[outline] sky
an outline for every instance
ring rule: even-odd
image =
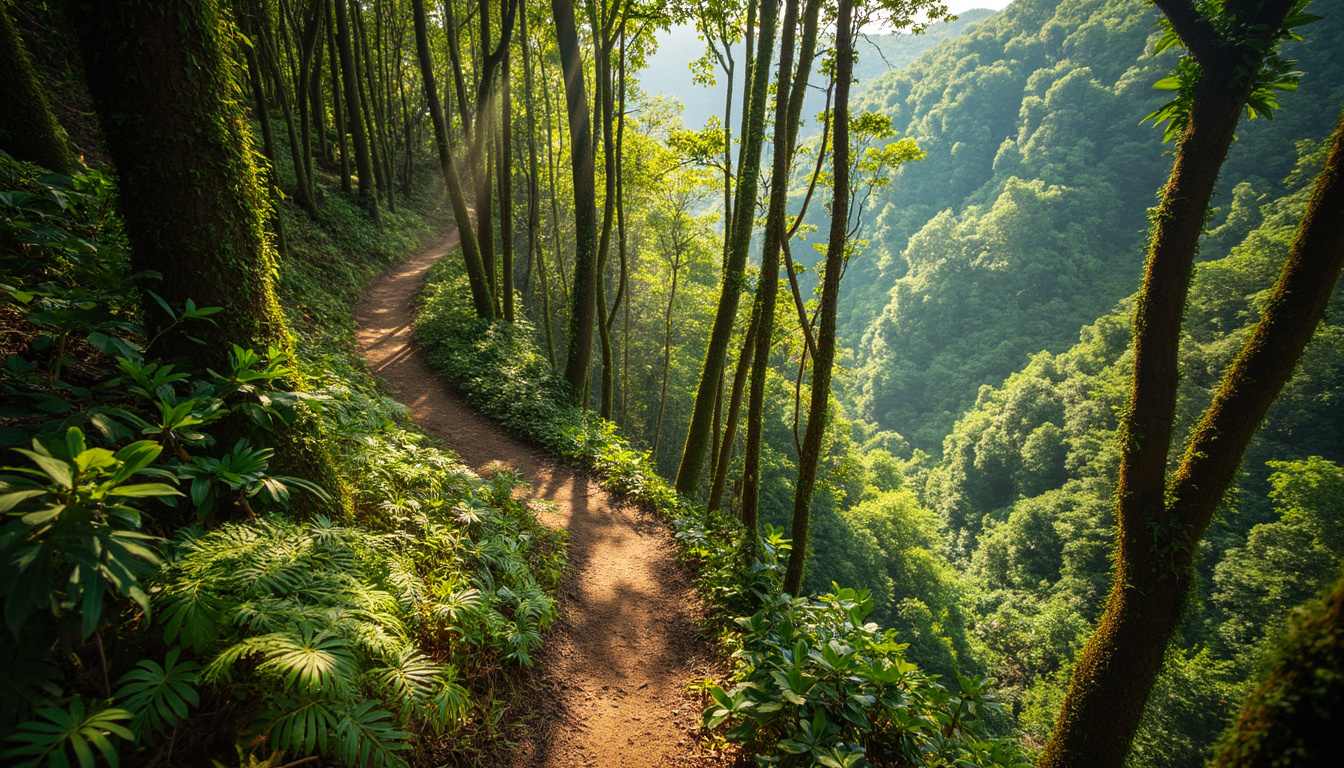
[[[655,54],[649,57],[646,67],[637,75],[643,88],[652,93],[661,92],[678,97],[684,104],[683,121],[687,127],[701,128],[710,114],[721,114],[725,95],[723,77],[720,72],[718,87],[706,88],[692,84],[689,64],[703,54],[705,48],[692,25],[680,25],[658,35],[658,48]],[[952,13],[961,13],[971,9],[984,8],[999,10],[1008,5],[1011,0],[944,0]],[[740,97],[742,86],[740,79],[735,89],[735,100]]]
[[[946,0],[946,4],[952,13],[960,13],[967,10],[979,8],[987,8],[993,10],[1000,10],[1008,5],[1011,0]]]

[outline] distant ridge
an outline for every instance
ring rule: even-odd
[[[954,22],[931,25],[923,34],[915,35],[903,32],[865,35],[856,45],[857,60],[853,69],[858,82],[857,91],[863,91],[872,79],[890,70],[902,68],[914,61],[919,55],[943,42],[967,32],[976,24],[994,15],[996,11],[984,8],[978,8],[962,12]]]

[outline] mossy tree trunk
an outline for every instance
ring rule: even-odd
[[[1322,173],[1277,286],[1249,340],[1224,377],[1212,404],[1203,416],[1173,477],[1166,478],[1179,378],[1178,355],[1183,311],[1195,253],[1217,178],[1252,86],[1245,72],[1257,72],[1274,49],[1293,1],[1226,3],[1233,33],[1221,32],[1187,0],[1160,0],[1160,5],[1202,68],[1170,177],[1155,215],[1144,282],[1135,310],[1135,362],[1129,406],[1120,429],[1121,465],[1117,492],[1118,546],[1115,582],[1099,625],[1078,658],[1067,697],[1040,763],[1045,768],[1081,766],[1118,767],[1123,764],[1169,642],[1182,617],[1193,579],[1192,564],[1200,541],[1260,422],[1291,374],[1324,311],[1344,258],[1344,185],[1339,181],[1342,131],[1336,130],[1327,169]]]
[[[359,197],[376,222],[381,222],[374,188],[375,180],[369,142],[362,115],[359,82],[348,15],[347,0],[333,0],[337,56],[341,73],[342,99],[345,109],[345,127],[353,144]]]
[[[596,257],[597,221],[594,147],[583,70],[583,61],[572,0],[551,0],[562,67],[571,146],[575,231],[575,260],[565,375],[577,402],[584,402],[592,351],[592,338],[595,324],[598,274]]]
[[[849,98],[853,65],[853,8],[851,0],[839,0],[836,49],[835,106],[831,121],[834,126],[833,187],[830,228],[825,260],[820,311],[820,328],[817,336],[807,425],[799,454],[798,473],[791,529],[792,547],[788,559],[783,589],[791,595],[799,596],[806,561],[810,522],[810,511],[830,401],[831,383],[836,347],[836,329],[840,279],[844,267],[849,229],[850,168],[849,129]]]
[[[231,344],[263,349],[270,345],[288,349],[291,342],[270,280],[275,260],[262,224],[269,206],[260,172],[253,161],[253,142],[241,109],[240,84],[227,46],[235,33],[217,0],[71,0],[69,17],[79,36],[89,85],[119,179],[119,204],[131,246],[132,270],[156,270],[164,277],[154,288],[171,306],[180,307],[190,298],[199,305],[223,307],[207,334],[197,327],[165,333],[150,352],[163,357],[186,357],[195,369],[226,369]],[[311,418],[306,418],[274,437],[277,454],[273,470],[305,477],[336,493],[348,510],[349,498]],[[144,317],[151,336],[170,323],[154,302],[145,302]],[[188,339],[188,332],[207,336],[212,342],[202,345]]]
[[[767,93],[778,18],[778,5],[773,2],[760,3],[759,36],[756,53],[746,68],[749,86],[746,92],[738,166],[739,170],[730,235],[726,243],[721,291],[698,385],[691,418],[675,482],[676,491],[689,495],[698,487],[709,447],[714,408],[728,344],[732,336],[741,296],[746,284],[745,270],[755,216],[755,206],[759,188],[760,162],[764,140]]]
[[[70,174],[76,171],[76,163],[66,143],[64,134],[50,108],[18,31],[11,17],[7,0],[0,0],[0,74],[0,134],[0,149],[17,159],[34,163],[57,173]]]

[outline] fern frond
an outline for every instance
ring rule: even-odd
[[[257,730],[269,735],[274,748],[292,752],[302,755],[312,755],[315,751],[325,752],[330,749],[332,732],[336,731],[339,719],[328,701],[317,700],[304,700],[259,713],[261,725]]]
[[[432,700],[434,717],[429,720],[440,733],[444,728],[454,727],[465,720],[472,706],[468,691],[457,682],[457,669],[449,665],[438,678],[438,688]]]
[[[432,697],[437,679],[445,672],[443,667],[413,647],[404,647],[386,668],[376,674],[377,686],[387,693],[388,700],[405,708],[418,706]]]
[[[141,740],[176,724],[186,717],[189,708],[199,705],[199,698],[195,686],[199,680],[200,665],[190,661],[178,663],[181,648],[173,648],[167,654],[162,665],[151,659],[142,660],[118,681],[121,686],[116,696],[135,715],[131,726]]]
[[[409,734],[396,730],[391,713],[378,707],[375,701],[364,701],[352,709],[341,718],[338,727],[339,740],[335,751],[338,758],[348,765],[358,765],[367,768],[404,768],[407,763],[393,752],[410,749],[406,740]]]
[[[180,581],[171,586],[160,599],[163,605],[164,629],[164,640],[169,643],[177,642],[198,652],[203,651],[207,644],[219,636],[218,626],[222,620],[219,598],[206,590],[206,579],[200,578]]]
[[[112,768],[119,768],[118,753],[108,737],[113,736],[128,740],[134,739],[132,732],[120,723],[131,719],[131,713],[121,708],[86,709],[84,699],[76,697],[70,702],[68,710],[52,705],[39,707],[36,712],[38,719],[19,724],[8,739],[19,744],[0,753],[13,768],[36,768],[43,765],[59,768],[68,767],[67,747],[74,753],[80,768],[94,768],[95,760],[92,747],[97,749]]]
[[[311,694],[322,692],[340,694],[348,689],[354,676],[355,659],[344,639],[327,631],[316,632],[311,627],[304,627],[299,635],[281,632],[272,634],[265,660],[259,669],[280,676],[287,687],[294,687]]]

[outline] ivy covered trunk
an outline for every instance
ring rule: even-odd
[[[146,285],[178,313],[190,299],[200,306],[222,306],[211,328],[172,326],[172,319],[154,300],[145,300],[143,312],[149,338],[159,337],[148,352],[162,358],[185,358],[195,369],[227,370],[231,344],[264,350],[269,346],[289,348],[291,341],[271,284],[276,258],[263,226],[269,203],[243,112],[240,84],[228,47],[236,33],[216,0],[73,0],[70,17],[78,32],[90,88],[119,181],[119,204],[131,246],[133,271],[155,271],[163,277]],[[310,418],[303,418],[276,438],[277,468],[340,492],[344,488]],[[192,335],[208,340],[197,344]]]

